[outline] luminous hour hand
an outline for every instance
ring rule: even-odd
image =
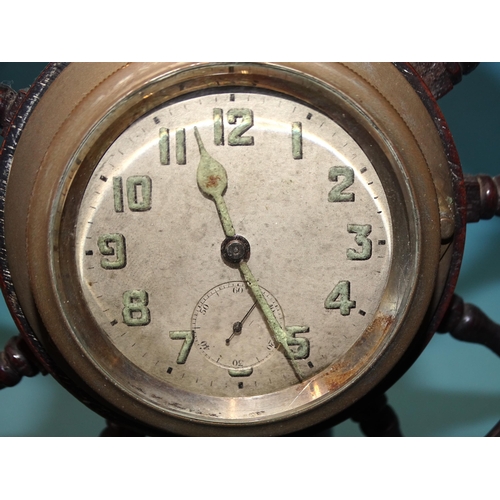
[[[194,127],[194,133],[198,144],[200,155],[200,160],[197,171],[197,180],[198,186],[202,193],[210,197],[214,200],[226,237],[230,237],[235,235],[235,231],[224,200],[223,195],[228,185],[226,169],[206,151],[197,127]]]

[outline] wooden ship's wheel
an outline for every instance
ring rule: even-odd
[[[498,393],[498,365],[495,355],[500,356],[500,329],[496,303],[498,293],[491,284],[500,279],[500,269],[495,269],[498,221],[482,222],[500,216],[500,176],[496,178],[495,161],[490,161],[500,129],[493,121],[482,130],[473,120],[490,93],[497,89],[490,79],[497,66],[471,63],[396,63],[393,68],[400,72],[415,91],[434,122],[452,178],[451,185],[455,206],[448,215],[441,210],[441,240],[453,239],[453,251],[431,319],[426,319],[425,333],[415,334],[418,341],[406,345],[407,353],[391,365],[365,393],[353,389],[353,400],[332,411],[332,418],[314,417],[309,425],[291,425],[285,434],[394,436],[407,435],[500,435],[500,397]],[[102,418],[79,404],[78,399],[105,417],[108,422],[102,436],[142,435],[153,429],[152,433],[169,434],[165,429],[158,430],[154,417],[135,427],[130,416],[116,415],[108,403],[102,403],[64,371],[50,353],[49,341],[36,333],[33,316],[25,315],[19,303],[19,282],[12,283],[5,241],[1,245],[3,264],[3,290],[8,307],[16,322],[14,327],[4,312],[3,330],[0,335],[6,345],[0,356],[0,395],[0,435],[96,435],[104,426]],[[1,209],[5,209],[5,196],[15,151],[25,126],[45,91],[67,68],[67,64],[52,64],[48,66],[21,68],[33,71],[28,80],[40,71],[41,75],[29,89],[22,90],[26,85],[12,75],[13,84],[0,86],[0,130],[4,138],[1,154],[4,188]],[[64,399],[64,403],[37,402],[31,394],[29,384],[52,385],[51,378],[38,376],[12,389],[25,377],[32,377],[40,373],[52,374],[78,398],[73,397],[58,386],[49,386],[47,394]],[[300,365],[306,358],[297,347],[296,340],[284,342],[277,333],[273,341],[281,344],[297,378],[302,382],[304,368]],[[35,416],[29,428],[15,425],[21,404],[27,407],[22,411]],[[115,257],[120,240],[114,232],[113,246],[105,242],[99,247],[102,254]],[[295,123],[292,129],[293,159],[301,158],[297,139],[300,128]],[[333,290],[325,302],[325,309],[340,309],[339,299]],[[366,259],[367,235],[360,237],[362,251],[351,250],[358,260]],[[130,326],[144,317],[131,314],[123,321]],[[14,71],[10,65],[0,66],[0,81],[9,80],[1,72]],[[233,136],[234,145],[242,145],[245,138],[242,134]],[[461,255],[467,225],[467,241],[464,264]],[[442,428],[442,413],[451,424],[449,429]],[[175,433],[189,433],[193,430],[174,426]],[[344,316],[357,306],[354,301],[349,301]],[[239,377],[250,377],[248,368],[237,373]],[[446,260],[446,245],[442,243],[441,260]],[[239,107],[235,122],[245,114]],[[47,417],[43,416],[40,407],[47,408]],[[443,377],[443,384],[430,379]],[[272,425],[269,432],[281,434]],[[412,111],[403,106],[398,113]],[[477,297],[479,307],[470,304]],[[459,158],[451,135],[457,143]],[[455,289],[461,264],[461,276]],[[426,421],[422,428],[417,426],[422,420]],[[218,434],[204,429],[201,433]],[[468,426],[468,419],[478,423]],[[2,239],[6,228],[2,222]],[[454,385],[448,385],[448,379],[453,379]],[[457,368],[453,360],[461,360]],[[165,154],[160,161],[167,163]]]

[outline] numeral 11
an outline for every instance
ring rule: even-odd
[[[163,165],[170,165],[170,133],[169,129],[162,127],[159,131],[159,141],[160,163]],[[179,165],[186,165],[186,139],[185,128],[175,130],[175,153],[176,163]]]

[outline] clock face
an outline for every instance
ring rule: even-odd
[[[177,390],[202,397],[180,412],[210,419],[219,397],[226,403],[216,410],[218,419],[245,419],[253,417],[254,398],[269,397],[281,399],[275,411],[282,412],[285,405],[295,407],[293,400],[306,384],[339,362],[375,321],[386,286],[392,255],[392,226],[387,197],[376,169],[354,139],[334,120],[304,104],[275,93],[227,89],[220,92],[188,96],[158,108],[137,120],[112,143],[95,167],[84,190],[76,223],[75,256],[82,291],[92,318],[111,349],[129,365],[151,377],[167,393]],[[228,178],[222,197],[236,233],[248,241],[250,253],[247,264],[265,302],[258,301],[242,270],[224,260],[220,247],[226,236],[216,202],[200,188],[196,175],[201,157],[195,128],[208,155],[222,165]],[[284,346],[273,329],[273,318],[287,337]],[[314,384],[315,399],[327,388]],[[266,304],[273,316],[266,316]],[[166,405],[158,396],[156,403]]]
[[[37,336],[71,379],[110,409],[151,429],[186,434],[276,434],[292,432],[340,413],[378,384],[393,368],[417,334],[446,270],[441,272],[439,217],[447,216],[447,205],[438,200],[434,179],[440,180],[439,194],[450,191],[439,166],[445,165],[437,141],[418,142],[428,135],[428,122],[413,130],[402,118],[408,95],[398,96],[391,83],[401,75],[395,67],[356,67],[354,72],[346,65],[201,64],[113,65],[110,75],[85,96],[80,106],[60,114],[60,135],[43,139],[48,146],[39,169],[26,171],[32,185],[26,228],[28,243],[18,241],[29,262],[27,303],[36,305]],[[71,67],[61,76],[67,89],[85,68]],[[380,80],[374,86],[354,76],[366,70]],[[19,176],[12,181],[20,189],[23,185]]]

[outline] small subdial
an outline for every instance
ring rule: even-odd
[[[252,368],[269,358],[276,350],[276,343],[266,321],[253,297],[243,281],[235,281],[221,284],[207,292],[199,301],[196,306],[192,318],[192,329],[195,333],[195,343],[205,357],[213,363],[220,367],[226,368],[232,372],[251,372]],[[260,288],[279,323],[284,326],[284,319],[282,310],[276,299],[267,290]]]

